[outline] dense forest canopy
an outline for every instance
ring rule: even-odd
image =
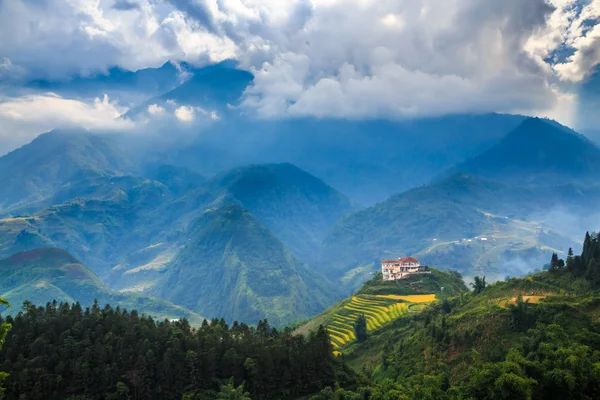
[[[107,306],[101,309],[97,304],[84,310],[79,304],[58,304],[54,302],[42,307],[25,304],[23,312],[0,322],[12,324],[12,329],[0,357],[0,369],[10,374],[5,384],[7,399],[216,399],[220,390],[243,387],[240,391],[250,393],[253,398],[274,399],[295,397],[320,390],[340,379],[327,333],[323,328],[307,337],[292,334],[290,329],[278,330],[270,327],[266,320],[259,321],[256,328],[235,322],[230,326],[223,320],[206,321],[199,329],[192,328],[186,320],[157,322],[134,311],[130,312]]]

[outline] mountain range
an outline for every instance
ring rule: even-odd
[[[226,63],[196,71],[185,83],[168,86],[174,72],[168,66],[149,75],[159,78],[164,72],[166,89],[147,98],[121,118],[138,118],[152,104],[166,108],[188,106],[219,114],[210,124],[183,140],[149,136],[143,143],[125,134],[106,135],[80,130],[55,130],[0,158],[0,258],[41,248],[61,248],[80,260],[113,292],[157,296],[204,316],[251,321],[266,317],[280,325],[310,317],[358,287],[379,268],[379,259],[411,254],[426,264],[460,271],[467,277],[483,273],[496,279],[524,273],[550,254],[575,244],[580,231],[563,229],[556,213],[582,219],[600,198],[597,173],[600,150],[593,142],[554,121],[500,114],[451,116],[409,121],[363,121],[299,118],[280,121],[244,117],[237,106],[254,77]],[[123,74],[124,85],[134,85],[138,78]]]
[[[87,190],[59,190],[53,199],[65,199],[64,203],[52,205],[28,216],[11,217],[0,220],[0,254],[5,256],[42,247],[56,247],[65,249],[84,261],[112,288],[123,291],[157,294],[164,298],[171,298],[196,310],[203,310],[207,316],[224,316],[246,320],[268,315],[272,321],[283,323],[308,317],[341,295],[341,291],[327,287],[325,279],[294,256],[312,257],[329,229],[342,214],[351,210],[351,201],[313,176],[289,164],[273,164],[239,168],[207,180],[189,171],[164,165],[146,173],[158,180],[128,176],[117,176],[84,180],[72,186]],[[281,292],[271,292],[268,275],[272,269]],[[231,292],[231,301],[213,302],[215,293]],[[229,281],[222,280],[223,273],[232,269],[242,274]],[[201,292],[193,292],[197,285],[185,289],[187,284],[200,280],[207,285]],[[214,258],[205,257],[201,251],[212,253]],[[250,243],[264,250],[258,254]],[[190,303],[189,295],[196,300]]]
[[[158,319],[187,317],[192,323],[200,323],[203,318],[199,315],[162,299],[139,295],[118,293],[109,289],[99,278],[79,261],[64,250],[52,248],[41,248],[30,251],[21,252],[0,260],[0,297],[10,302],[14,306],[3,311],[15,314],[20,311],[20,305],[25,301],[38,305],[44,305],[47,301],[68,302],[79,302],[85,307],[89,307],[96,301],[101,308],[107,304],[117,304],[122,308],[130,310],[136,310]]]
[[[133,118],[146,111],[150,105],[172,108],[182,105],[196,107],[208,112],[215,112],[217,116],[227,112],[230,106],[235,106],[241,97],[243,92],[253,79],[253,75],[249,72],[230,67],[225,63],[196,70],[191,78],[173,89],[150,99],[140,105],[133,108],[126,113],[123,117]]]

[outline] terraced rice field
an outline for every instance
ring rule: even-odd
[[[335,313],[327,325],[327,329],[330,335],[331,341],[336,350],[356,339],[354,332],[354,324],[356,320],[361,314],[365,315],[367,322],[367,331],[372,331],[378,329],[403,315],[408,312],[408,306],[414,303],[428,303],[436,299],[434,294],[429,295],[397,296],[394,295],[376,296],[367,295],[353,296],[350,302],[346,304]]]
[[[398,295],[376,295],[377,298],[397,300],[401,300],[413,303],[427,303],[431,302],[435,300],[435,294],[428,294],[426,295],[408,295],[404,296]]]

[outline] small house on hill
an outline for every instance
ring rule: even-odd
[[[422,273],[430,273],[425,266],[421,266],[419,260],[413,257],[409,256],[408,257],[400,258],[396,260],[382,260],[381,264],[383,280],[388,281],[402,279],[413,274]]]

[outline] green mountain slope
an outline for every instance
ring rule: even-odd
[[[371,333],[379,331],[391,324],[403,315],[419,312],[425,306],[437,298],[443,298],[447,296],[455,296],[468,291],[461,276],[455,272],[441,271],[430,267],[427,274],[417,274],[398,281],[382,281],[382,274],[377,274],[363,285],[355,294],[348,298],[342,300],[297,329],[296,333],[305,334],[315,331],[322,325],[328,329],[332,340],[332,344],[337,352],[343,352],[346,347],[356,341],[354,326],[355,321],[361,314],[366,316],[367,324],[367,331]]]
[[[314,176],[290,164],[278,164],[254,165],[237,168],[217,176],[209,182],[208,189],[217,202],[239,204],[253,214],[261,223],[267,227],[300,259],[311,264],[315,261],[315,256],[322,241],[331,228],[340,217],[352,209],[349,199]]]
[[[479,155],[453,167],[452,171],[461,172],[510,183],[547,185],[578,182],[583,183],[597,183],[600,176],[600,149],[585,137],[574,132],[554,122],[536,118],[529,118],[507,135],[498,143]]]
[[[375,397],[377,393],[395,391],[396,398],[475,399],[546,399],[551,398],[588,399],[595,398],[600,388],[600,328],[597,322],[600,311],[600,265],[596,260],[600,255],[597,235],[586,237],[582,256],[568,257],[564,266],[559,262],[548,271],[522,278],[499,282],[459,296],[450,296],[429,306],[419,314],[407,314],[371,334],[363,343],[354,343],[344,349],[344,359],[353,366],[371,375],[373,381],[370,392]],[[347,392],[342,398],[351,398]]]
[[[600,199],[599,187],[582,188],[574,186],[552,187],[513,187],[463,175],[455,175],[443,181],[394,196],[386,201],[342,218],[325,240],[321,251],[320,264],[328,276],[345,276],[344,283],[357,288],[357,279],[363,272],[379,268],[378,260],[408,254],[416,255],[424,263],[458,270],[468,276],[483,272],[497,273],[501,279],[506,274],[520,275],[524,271],[510,260],[546,259],[549,254],[574,244],[577,240],[570,236],[561,228],[552,228],[552,217],[543,215],[545,210],[564,208],[565,212],[577,215]]]
[[[127,261],[126,257],[143,248],[160,243],[163,233],[168,234],[165,221],[169,221],[174,217],[161,213],[160,218],[152,216],[158,206],[173,198],[169,188],[155,181],[135,179],[135,184],[108,192],[106,198],[92,199],[81,198],[45,209],[26,217],[0,219],[0,256],[7,256],[19,251],[32,250],[38,247],[56,247],[65,249],[83,261],[96,273],[104,279],[112,267]]]
[[[83,130],[56,130],[39,136],[30,143],[0,158],[0,185],[3,189],[0,195],[0,215],[21,209],[28,206],[35,205],[39,208],[59,190],[80,180],[119,175],[132,171],[133,167],[119,148],[110,137],[92,134]]]
[[[158,318],[188,318],[195,323],[200,323],[202,319],[199,315],[163,300],[129,294],[123,294],[112,291],[94,274],[79,261],[64,250],[52,248],[43,248],[31,251],[18,253],[0,260],[0,296],[10,302],[15,307],[5,310],[14,313],[19,312],[21,303],[28,301],[34,304],[41,305],[54,300],[58,302],[79,302],[85,306],[90,306],[96,298],[101,306],[108,303],[129,309],[135,309]]]
[[[28,216],[0,220],[0,256],[7,256],[16,252],[30,250],[40,247],[55,247],[64,248],[83,261],[113,289],[139,292],[150,289],[163,278],[172,261],[193,234],[194,223],[206,210],[230,204],[247,206],[256,218],[303,259],[313,260],[322,239],[338,217],[350,207],[349,200],[316,178],[289,164],[242,167],[203,183],[203,178],[187,170],[166,166],[152,169],[146,173],[151,179],[128,177],[91,178],[72,185],[56,194],[54,199],[65,199],[65,203],[49,207]],[[253,262],[260,264],[262,259],[256,258]]]
[[[327,281],[296,260],[278,239],[246,210],[239,206],[225,206],[207,211],[194,224],[188,235],[186,245],[167,267],[166,278],[150,292],[208,316],[224,317],[228,320],[252,321],[266,317],[274,325],[281,325],[315,315],[339,296],[338,291]]]

